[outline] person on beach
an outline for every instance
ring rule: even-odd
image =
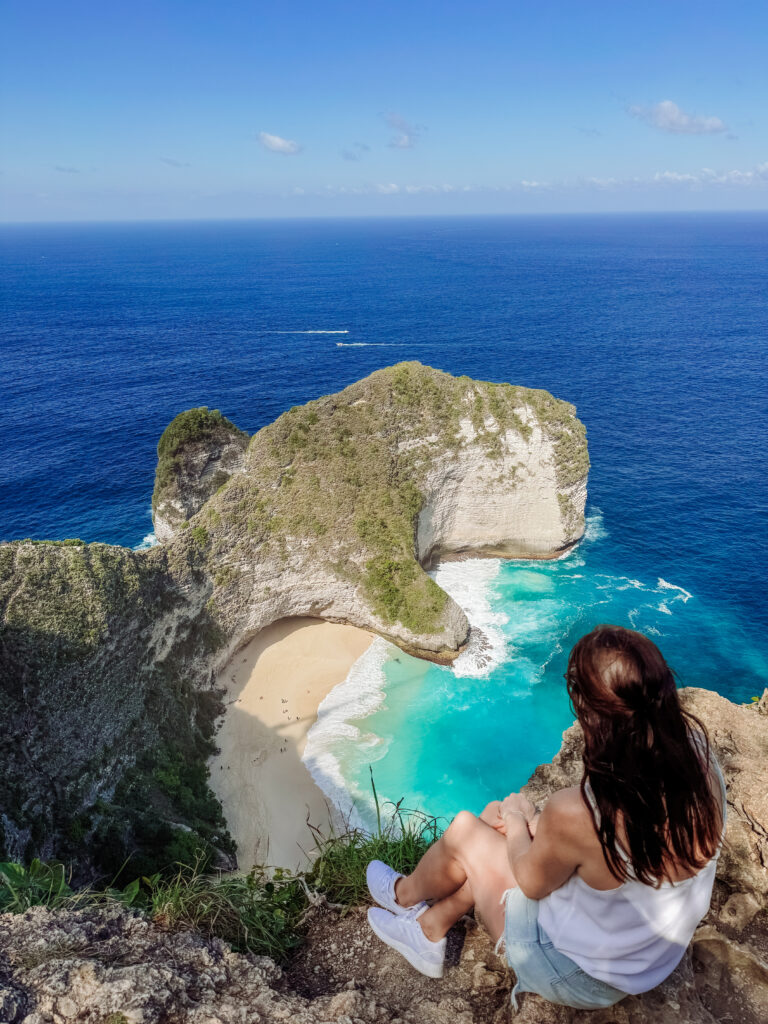
[[[725,783],[701,722],[681,708],[673,675],[656,646],[645,635],[619,627],[601,625],[577,642],[570,655],[566,675],[568,693],[584,735],[582,784],[553,793],[540,813],[518,792],[489,804],[479,817],[462,810],[407,878],[378,860],[368,864],[368,890],[379,906],[367,912],[374,933],[426,976],[442,978],[447,932],[473,906],[517,977],[511,1000],[517,1009],[517,992],[535,992],[554,1003],[585,1009],[611,1006],[626,995],[649,991],[665,979],[679,963],[697,925],[708,910],[725,823],[726,805]]]

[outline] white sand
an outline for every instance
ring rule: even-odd
[[[239,869],[246,871],[255,863],[294,869],[305,864],[314,841],[306,820],[327,832],[329,815],[326,799],[301,760],[308,730],[316,719],[318,705],[335,685],[344,680],[354,662],[363,654],[373,639],[373,634],[354,627],[308,618],[291,618],[265,628],[233,658],[219,676],[218,685],[226,689],[227,710],[215,740],[221,752],[210,760],[211,788],[221,801],[231,834],[237,843]]]

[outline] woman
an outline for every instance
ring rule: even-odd
[[[409,876],[401,876],[378,860],[368,867],[368,886],[379,907],[368,911],[372,930],[425,975],[442,977],[446,932],[474,906],[497,946],[505,944],[507,961],[518,977],[511,1001],[519,991],[536,992],[553,1002],[579,1008],[605,1007],[656,986],[674,970],[709,905],[725,817],[725,784],[701,722],[681,708],[673,675],[656,646],[646,636],[620,627],[600,626],[577,643],[570,655],[566,677],[572,705],[585,735],[582,784],[553,793],[539,816],[521,793],[488,805],[479,817],[462,810]]]

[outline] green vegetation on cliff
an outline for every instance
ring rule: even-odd
[[[115,873],[130,855],[139,871],[152,871],[203,845],[212,857],[214,847],[234,853],[220,807],[207,786],[206,760],[212,752],[212,724],[221,707],[214,694],[193,688],[184,667],[201,654],[212,628],[207,611],[178,643],[174,665],[156,660],[152,642],[157,624],[182,602],[168,585],[164,551],[137,552],[102,544],[60,544],[23,541],[0,545],[0,682],[5,726],[0,741],[3,788],[0,824],[0,857],[15,853],[77,859],[90,872]]]
[[[218,410],[210,410],[204,406],[187,410],[177,415],[166,428],[161,436],[157,449],[158,458],[152,502],[154,509],[162,498],[174,493],[177,477],[183,470],[184,452],[199,446],[209,446],[216,441],[223,443],[239,439],[245,448],[249,435],[238,428]],[[213,479],[212,491],[229,477],[224,473],[218,481]]]
[[[401,812],[397,806],[388,821],[373,834],[354,828],[337,836],[315,833],[317,856],[308,872],[293,873],[282,869],[270,870],[257,865],[246,874],[225,874],[209,871],[206,851],[189,846],[167,870],[136,875],[141,869],[132,862],[119,885],[89,886],[79,889],[71,887],[71,873],[62,862],[0,863],[0,913],[22,913],[31,906],[45,906],[51,909],[84,909],[118,903],[135,908],[168,929],[194,929],[206,935],[222,938],[236,950],[269,956],[282,963],[303,938],[303,922],[308,909],[321,895],[337,906],[352,907],[370,902],[366,881],[366,868],[371,859],[383,859],[401,873],[410,873],[439,834],[437,821],[419,813]],[[47,957],[44,951],[35,951],[29,963],[33,967]]]
[[[310,553],[334,575],[356,585],[384,624],[400,623],[415,634],[439,632],[447,597],[418,564],[414,541],[418,515],[423,505],[427,474],[440,458],[459,459],[468,441],[461,422],[470,422],[475,439],[491,460],[502,455],[504,434],[510,430],[527,443],[532,433],[531,417],[553,445],[559,486],[566,489],[585,477],[589,467],[584,429],[571,406],[542,391],[457,377],[414,362],[379,370],[335,395],[292,408],[252,437],[248,452],[248,472],[233,479],[199,512],[193,538],[205,539],[205,560],[223,581],[222,571],[231,571],[230,588],[237,588],[238,567],[272,553],[286,564],[297,545],[305,560]]]

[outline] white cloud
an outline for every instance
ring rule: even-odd
[[[540,193],[547,191],[554,193],[594,190],[629,191],[670,188],[696,190],[704,188],[753,188],[768,189],[768,160],[747,171],[736,169],[721,172],[707,167],[691,172],[667,170],[658,172],[649,177],[634,176],[625,178],[601,177],[588,177],[572,179],[546,180],[526,179],[499,184],[403,183],[386,182],[351,185],[327,185],[323,188],[306,189],[297,187],[286,195],[306,195],[330,197],[359,196],[406,197],[420,195],[448,195],[458,193],[490,194],[495,193]]]
[[[657,183],[678,184],[689,184],[700,183],[701,179],[699,176],[686,173],[682,173],[670,171],[658,172],[653,176],[653,181]]]
[[[687,185],[697,187],[709,185],[721,186],[751,187],[768,185],[768,160],[752,169],[747,171],[736,169],[725,171],[716,171],[710,168],[704,168],[694,173],[682,173],[671,171],[657,172],[651,180],[656,184],[679,185]]]
[[[419,125],[413,125],[398,114],[390,112],[382,115],[386,122],[395,133],[388,144],[390,148],[405,149],[414,148],[425,128]]]
[[[702,117],[686,113],[677,104],[670,100],[664,100],[651,107],[633,106],[629,107],[629,113],[659,130],[675,134],[711,134],[727,131],[727,126],[718,116]]]
[[[302,151],[302,146],[298,143],[292,140],[287,139],[260,130],[258,137],[259,141],[263,146],[271,151],[286,155],[294,155]]]

